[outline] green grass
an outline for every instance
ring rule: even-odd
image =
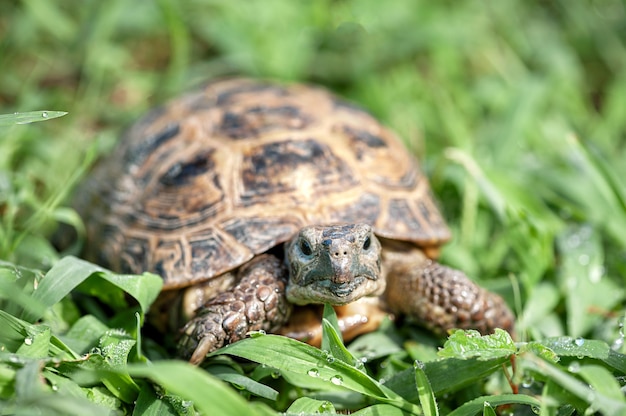
[[[622,1],[435,2],[399,0],[392,4],[371,0],[301,2],[285,0],[239,2],[220,0],[133,2],[128,0],[86,1],[79,6],[42,0],[0,3],[0,209],[0,414],[99,414],[222,414],[331,413],[347,408],[360,415],[416,413],[465,415],[501,413],[555,415],[624,413],[625,356],[624,335],[626,263],[626,9]],[[121,131],[146,110],[212,77],[235,74],[319,83],[362,105],[400,133],[429,176],[455,237],[443,250],[441,261],[465,271],[483,285],[503,294],[517,312],[519,336],[515,345],[507,337],[477,338],[470,333],[454,333],[440,352],[437,339],[409,324],[387,326],[344,347],[327,324],[325,349],[319,350],[279,337],[259,335],[224,349],[199,370],[171,358],[158,340],[140,332],[144,312],[159,289],[159,280],[148,274],[131,278],[112,274],[68,256],[79,252],[58,253],[48,239],[61,222],[82,233],[81,221],[68,206],[68,197],[95,159],[111,150]],[[53,120],[53,111],[69,113]]]

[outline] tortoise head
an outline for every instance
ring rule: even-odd
[[[365,224],[346,224],[348,225],[309,226],[302,228],[296,236],[285,245],[285,258],[290,274],[287,289],[287,299],[294,304],[327,303],[334,305],[345,305],[364,296],[373,296],[381,294],[385,288],[385,282],[381,274],[381,245],[370,226]]]

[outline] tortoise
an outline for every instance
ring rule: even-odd
[[[186,322],[180,331],[179,355],[200,364],[208,353],[245,337],[251,330],[279,333],[315,344],[320,340],[319,304],[333,304],[346,340],[376,328],[385,314],[410,316],[438,334],[453,328],[472,328],[486,334],[499,327],[512,332],[514,317],[501,297],[476,285],[465,274],[435,262],[439,247],[451,237],[424,175],[395,133],[379,123],[367,112],[319,87],[236,78],[218,80],[152,111],[128,129],[115,152],[97,166],[77,194],[76,205],[88,228],[84,256],[113,270],[126,273],[155,272],[164,278],[160,306],[173,320]]]

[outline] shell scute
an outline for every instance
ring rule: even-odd
[[[88,227],[87,256],[111,268],[128,272],[154,271],[164,277],[165,288],[180,287],[207,279],[238,267],[253,257],[287,240],[304,225],[349,222],[370,223],[378,235],[422,245],[439,245],[448,239],[449,232],[430,194],[428,182],[395,134],[355,105],[346,103],[321,89],[299,85],[287,86],[252,80],[226,80],[211,83],[198,92],[186,95],[150,113],[128,130],[116,152],[96,168],[92,176],[78,193],[76,205]]]
[[[315,192],[330,192],[347,186],[354,187],[357,182],[347,165],[325,144],[313,139],[288,139],[281,141],[262,144],[253,148],[243,156],[241,176],[242,191],[240,197],[243,206],[261,203],[272,199],[279,198],[281,194],[289,193],[291,197],[304,201],[312,200]]]

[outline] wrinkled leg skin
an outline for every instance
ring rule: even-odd
[[[265,255],[257,257],[239,269],[236,283],[232,290],[220,294],[198,309],[196,316],[184,326],[178,346],[180,356],[189,359],[190,363],[198,364],[202,362],[207,354],[223,346],[244,338],[248,332],[263,330],[269,332],[275,332],[288,321],[292,309],[284,294],[288,272],[280,260],[273,256]]]
[[[494,333],[495,328],[501,328],[513,334],[514,326],[514,316],[501,297],[480,287],[460,271],[444,266],[432,260],[427,260],[419,265],[405,265],[392,269],[387,278],[387,289],[385,295],[386,306],[394,313],[408,316],[418,320],[421,325],[440,335],[445,335],[449,329],[476,329],[482,334]]]

